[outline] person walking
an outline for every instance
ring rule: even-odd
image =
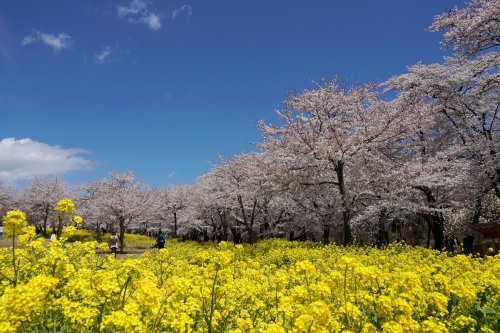
[[[113,254],[114,254],[115,258],[116,258],[117,251],[118,247],[119,238],[116,231],[110,236],[109,245],[110,249]]]
[[[156,246],[159,250],[160,249],[164,248],[165,242],[165,236],[161,230],[160,230],[157,236],[157,241]]]

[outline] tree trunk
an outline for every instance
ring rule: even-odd
[[[174,216],[174,228],[173,237],[176,238],[177,238],[177,215],[175,210],[173,214]]]
[[[46,237],[47,237],[47,223],[49,215],[49,211],[50,207],[48,204],[45,206],[43,220],[43,236]]]
[[[433,234],[434,242],[434,249],[441,251],[443,250],[444,244],[444,222],[442,217],[441,214],[436,213],[432,213],[430,221],[431,221],[430,226],[431,230]]]
[[[223,224],[222,227],[222,240],[224,241],[228,241],[229,237],[227,224]]]
[[[100,242],[101,242],[102,238],[102,234],[100,224],[101,223],[97,222],[96,227],[97,237],[97,241]]]
[[[217,241],[217,227],[215,222],[213,218],[210,218],[212,229],[212,234],[211,241]]]
[[[226,215],[225,211],[223,212],[222,212],[219,210],[218,209],[218,214],[222,229],[222,240],[227,241],[228,241],[229,237],[228,232],[228,227],[226,219]]]
[[[247,229],[249,236],[249,242],[250,244],[254,244],[256,240],[256,235],[254,229],[255,220],[256,216],[257,203],[257,199],[256,198],[252,199],[254,200],[252,210],[250,217],[249,225],[248,225]]]
[[[246,228],[246,229],[248,233],[248,240],[249,244],[254,244],[255,242],[255,237],[254,232],[252,228]]]
[[[120,248],[120,253],[124,253],[124,244],[125,226],[125,218],[123,217],[119,217],[119,226],[120,232],[119,236]]]
[[[422,216],[427,221],[429,229],[432,233],[434,240],[434,249],[442,251],[444,244],[444,220],[443,215],[437,212],[433,212]],[[431,189],[425,186],[418,186],[415,188],[422,191],[426,196],[428,204],[431,209],[435,207],[436,199],[433,195]],[[428,240],[428,247],[430,245]]]
[[[350,206],[348,202],[348,197],[344,180],[344,162],[338,162],[335,170],[337,174],[338,182],[338,186],[341,197],[342,205],[343,229],[343,245],[345,246],[351,244],[352,240],[352,235],[350,227]]]
[[[432,236],[434,240],[434,244],[433,248],[437,250],[442,251],[444,246],[444,219],[442,215],[436,212],[432,213],[419,215],[427,222],[428,227],[427,244],[427,248],[431,247],[430,246],[430,236]]]
[[[482,200],[479,196],[476,200],[474,208],[474,212],[471,221],[472,224],[478,224],[482,213]]]
[[[380,213],[378,224],[378,228],[376,240],[376,244],[377,248],[380,248],[385,246],[388,245],[389,241],[389,237],[388,233],[386,229],[387,215],[386,216],[387,209],[383,208]]]
[[[241,236],[241,232],[236,228],[231,227],[230,229],[232,234],[233,234],[233,242],[236,244],[240,244],[242,241]]]
[[[330,226],[328,225],[324,225],[323,228],[323,235],[322,242],[324,245],[328,245],[329,243],[330,230]]]
[[[251,245],[255,242],[255,237],[253,228],[257,203],[257,201],[254,197],[254,200],[251,215],[247,217],[245,209],[241,195],[238,195],[238,200],[240,207],[241,212],[243,221],[243,225],[248,234],[248,240]]]
[[[498,199],[500,199],[500,187],[497,182],[494,182],[493,187],[494,190]],[[496,173],[500,175],[500,170],[496,172]]]
[[[57,239],[59,239],[61,237],[63,224],[63,217],[59,216],[58,217],[58,223],[56,231]]]

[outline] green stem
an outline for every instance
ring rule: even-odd
[[[56,233],[57,231],[57,238],[58,240],[61,236],[62,232],[63,216],[59,215],[58,218],[58,225]]]
[[[208,333],[212,333],[213,332],[212,323],[213,314],[215,310],[216,297],[215,288],[217,282],[219,269],[216,266],[216,271],[212,286],[211,294],[211,298],[210,311],[208,322]]]
[[[348,329],[352,328],[351,327],[350,317],[348,312],[347,301],[347,275],[348,267],[347,264],[344,273],[344,282],[343,289],[344,299],[344,303],[346,319],[347,319],[346,321]]]
[[[309,278],[306,272],[305,282],[306,280],[306,285],[308,293],[309,302],[310,304],[313,300],[312,301],[312,296],[310,291],[310,287]]]
[[[158,323],[160,323],[162,318],[163,318],[164,314],[163,307],[164,307],[164,303],[162,303],[159,308],[158,311],[158,312],[152,324],[151,329],[155,329]]]
[[[47,332],[46,327],[45,329],[45,325],[41,319],[41,317],[38,317],[38,320],[39,326],[41,330],[41,332],[45,332],[43,333]]]
[[[97,331],[100,332],[101,330],[101,325],[104,312],[108,300],[109,299],[105,298],[104,302],[100,308],[99,310],[99,314],[97,316]]]
[[[130,282],[131,282],[132,278],[133,277],[129,276],[128,277],[124,285],[123,292],[122,303],[121,308],[124,308],[125,304],[126,293]]]
[[[14,287],[18,286],[17,285],[18,277],[18,269],[16,264],[15,247],[16,230],[14,226],[13,230],[12,241],[12,252],[14,275]]]

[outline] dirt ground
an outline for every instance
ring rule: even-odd
[[[12,246],[12,239],[10,238],[4,238],[4,237],[0,239],[0,248]]]
[[[123,253],[124,254],[120,253],[117,254],[117,258],[125,258],[129,255],[136,257],[140,256],[142,254],[147,251],[151,251],[153,249],[135,248],[125,248]],[[0,248],[7,248],[12,246],[12,239],[3,237],[0,241]],[[102,253],[102,255],[109,254],[111,253],[109,252],[107,253]],[[46,238],[46,242],[50,242],[50,240]]]

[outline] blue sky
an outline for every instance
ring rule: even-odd
[[[253,150],[252,143],[261,139],[256,127],[259,120],[277,122],[274,112],[290,92],[311,88],[311,82],[336,77],[353,84],[371,81],[383,81],[392,76],[404,73],[407,67],[420,61],[427,64],[441,61],[448,52],[440,48],[441,34],[425,31],[435,16],[455,6],[464,7],[463,1],[433,0],[406,1],[398,0],[239,1],[101,0],[78,1],[58,0],[1,0],[0,5],[0,180],[17,183],[35,175],[60,176],[71,183],[78,184],[107,177],[109,171],[134,171],[137,177],[153,187],[192,182],[218,161],[219,154],[228,157]]]

